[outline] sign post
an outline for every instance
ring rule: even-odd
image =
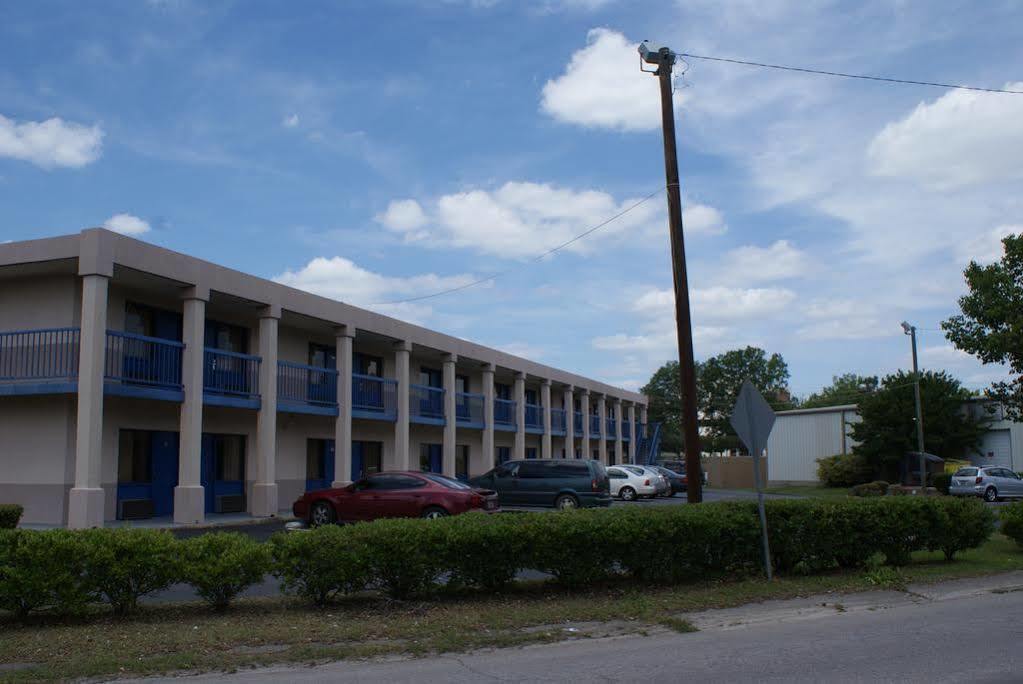
[[[758,509],[762,533],[763,552],[765,569],[768,580],[772,579],[771,559],[762,483],[760,475],[760,460],[775,421],[775,413],[754,385],[747,378],[743,383],[731,416],[730,423],[752,456],[755,485],[758,501]]]

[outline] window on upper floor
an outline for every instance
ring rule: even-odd
[[[353,353],[353,373],[375,377],[382,377],[383,373],[383,360],[381,357],[359,353]]]
[[[224,323],[214,320],[207,320],[205,327],[205,346],[209,348],[243,354],[248,353],[248,329],[240,326]]]
[[[495,392],[496,398],[504,400],[511,400],[512,388],[510,385],[501,383],[495,383]]]
[[[336,349],[329,346],[316,343],[309,343],[309,359],[308,364],[316,367],[333,369],[337,369],[336,356]]]
[[[170,340],[180,341],[182,337],[182,320],[181,315],[175,312],[129,301],[125,305],[125,316],[124,331],[133,334]]]

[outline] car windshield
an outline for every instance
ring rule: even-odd
[[[433,474],[425,474],[424,476],[428,479],[436,483],[451,489],[464,490],[472,490],[471,486],[458,480],[441,475]]]
[[[976,476],[978,472],[978,468],[971,468],[965,467],[960,469],[954,474],[957,476]]]
[[[632,473],[636,475],[644,475],[645,471],[640,467],[628,466],[624,466],[625,469]]]

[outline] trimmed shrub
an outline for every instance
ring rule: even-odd
[[[262,581],[269,569],[269,552],[267,547],[241,533],[206,533],[182,542],[182,579],[193,587],[198,595],[218,611],[224,611],[236,596],[249,587]]]
[[[337,596],[354,593],[365,589],[371,578],[369,567],[363,547],[353,536],[349,527],[329,525],[307,531],[275,534],[269,541],[272,574],[280,580],[282,593],[305,599],[320,607],[324,606]]]
[[[433,589],[440,575],[446,570],[447,555],[445,551],[446,528],[452,520],[394,519],[384,519],[369,523],[361,523],[350,526],[349,533],[364,555],[374,581],[373,586],[382,590],[394,599],[403,599]]]
[[[858,485],[851,488],[851,495],[859,497],[865,497],[884,496],[888,493],[889,483],[880,480]]]
[[[78,612],[95,598],[83,576],[88,549],[79,534],[65,530],[38,531],[22,530],[0,530],[0,609],[10,610],[20,620],[33,611],[50,610],[61,614]]]
[[[999,509],[998,516],[1000,523],[1000,529],[1003,534],[1017,542],[1023,548],[1023,501],[1004,506]]]
[[[950,562],[959,551],[978,547],[987,541],[995,531],[995,513],[978,499],[953,497],[945,499],[929,498],[925,500],[933,510],[932,525],[928,547],[932,551],[941,550]]]
[[[931,485],[943,494],[948,495],[950,488],[952,477],[952,473],[944,472],[931,476]]]
[[[520,517],[513,515],[488,515],[481,513],[470,513],[434,523],[443,523],[444,534],[444,562],[450,573],[449,584],[470,586],[493,590],[499,590],[513,581],[524,566],[531,543],[528,536],[520,533]]]
[[[22,506],[18,504],[0,504],[0,529],[16,529],[24,510]]]
[[[136,609],[140,597],[162,590],[182,579],[181,544],[168,531],[125,528],[102,528],[78,531],[86,548],[85,579],[112,608],[115,614],[124,615]]]
[[[605,536],[609,523],[614,522],[614,512],[606,510],[584,509],[548,514],[543,513],[525,514],[519,524],[520,532],[528,538],[529,546],[525,567],[549,573],[560,583],[570,587],[580,587],[607,580],[616,572],[616,560],[622,557],[627,550],[622,548],[615,537],[609,538]]]
[[[818,467],[817,472],[818,478],[825,486],[832,487],[847,488],[868,482],[873,474],[872,468],[865,458],[854,453],[836,455],[817,459]]]

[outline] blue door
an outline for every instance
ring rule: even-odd
[[[152,491],[153,511],[155,516],[168,516],[173,514],[174,500],[174,489],[178,483],[179,435],[174,432],[153,432],[151,437],[152,451]]]
[[[202,481],[205,497],[205,509],[207,513],[216,512],[216,497],[244,495],[245,482],[244,477],[245,443],[243,436],[234,435],[202,434],[201,469]]]
[[[420,470],[424,472],[442,473],[443,469],[443,456],[442,445],[438,444],[420,444]]]
[[[363,478],[364,468],[363,458],[364,454],[363,443],[359,441],[353,441],[352,446],[351,473],[351,481],[354,482]]]
[[[537,449],[534,447],[527,447],[525,451],[525,457],[528,459],[537,459]]]
[[[311,439],[307,443],[307,468],[306,491],[311,491],[330,488],[334,480],[335,466],[335,440]]]

